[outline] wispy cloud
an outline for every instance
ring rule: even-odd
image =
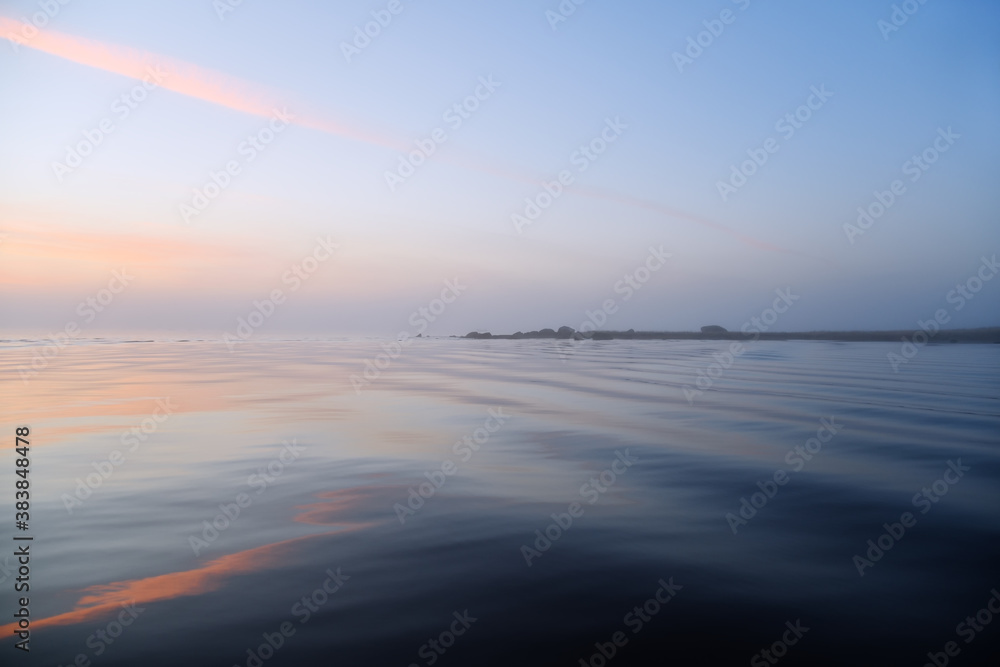
[[[276,109],[293,103],[290,95],[231,75],[173,58],[126,46],[111,44],[51,30],[39,30],[37,35],[23,45],[80,64],[139,80],[148,77],[151,69],[158,68],[166,73],[160,86],[177,93],[252,115],[270,118]],[[771,243],[759,240],[733,230],[722,224],[663,205],[623,194],[594,189],[572,188],[576,194],[658,212],[671,218],[713,229],[755,249],[766,251],[799,254]],[[292,108],[293,124],[340,137],[402,152],[411,150],[409,143],[299,108]],[[538,184],[539,179],[490,166],[482,161],[442,156],[441,160],[475,171],[518,182]],[[21,26],[20,22],[0,15],[0,35],[14,34]]]
[[[274,116],[274,109],[292,103],[288,94],[231,75],[166,56],[130,47],[94,40],[45,29],[21,45],[83,65],[141,81],[149,77],[151,71],[159,70],[165,73],[160,87],[184,95],[252,115],[268,118]],[[353,140],[399,149],[398,143],[343,122],[304,113],[298,109],[290,109],[296,115],[295,124]],[[14,34],[21,28],[21,22],[0,15],[0,35]]]

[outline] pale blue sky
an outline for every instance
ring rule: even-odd
[[[143,273],[142,253],[131,256],[139,277],[93,325],[100,330],[164,328],[222,333],[314,246],[317,234],[331,234],[343,250],[283,306],[262,333],[394,334],[454,276],[470,287],[429,332],[444,334],[575,325],[614,291],[615,282],[642,263],[651,244],[672,252],[671,262],[613,317],[609,328],[688,329],[712,322],[735,328],[770,304],[775,288],[789,287],[802,296],[777,329],[908,328],[947,304],[945,294],[999,249],[1000,10],[992,1],[928,2],[885,40],[877,22],[891,18],[892,2],[740,2],[675,3],[587,1],[553,31],[545,14],[559,2],[400,2],[404,9],[348,64],[339,46],[388,2],[273,2],[246,0],[220,21],[210,0],[165,3],[73,0],[50,19],[48,30],[150,54],[217,72],[223,89],[235,80],[282,100],[295,113],[367,131],[387,146],[291,124],[189,225],[177,209],[237,152],[241,141],[267,124],[267,119],[164,88],[153,89],[127,118],[117,118],[111,105],[138,82],[37,48],[0,43],[0,121],[5,157],[0,163],[0,259],[6,266],[0,305],[25,328],[59,329],[129,254],[92,252],[110,239],[165,248],[162,264]],[[449,139],[394,193],[384,180],[401,155],[392,147],[428,137],[439,126]],[[564,168],[572,171],[575,183],[534,223],[517,234],[510,217]],[[105,117],[116,127],[78,169],[58,182],[51,165]],[[897,178],[908,188],[883,217],[850,244],[843,227]],[[771,136],[780,149],[724,203],[716,185]],[[989,284],[953,321],[957,327],[995,325],[1000,299],[999,281]],[[915,183],[902,174],[903,164],[949,127],[960,136]],[[609,117],[628,127],[584,173],[570,162],[576,148],[598,136]],[[726,9],[734,19],[682,73],[671,57]],[[458,129],[449,128],[442,115],[491,75],[500,85]],[[774,122],[806,102],[814,85],[834,93],[789,139],[776,130]],[[38,2],[3,0],[0,16],[16,22],[40,10]],[[763,249],[689,218],[701,218],[786,252]],[[74,240],[49,251],[68,230]],[[210,248],[226,248],[226,258],[216,261]],[[180,251],[166,242],[210,250]]]

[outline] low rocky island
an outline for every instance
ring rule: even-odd
[[[750,330],[746,331],[730,331],[718,325],[703,326],[699,332],[683,331],[606,331],[602,330],[582,332],[566,326],[509,334],[495,334],[473,331],[462,337],[470,339],[515,339],[598,340],[730,340],[738,341],[757,340],[814,340],[848,342],[898,342],[903,339],[921,344],[928,343],[1000,343],[1000,327],[968,329],[938,330],[840,331],[783,332]]]

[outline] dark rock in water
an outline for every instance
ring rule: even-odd
[[[545,328],[537,332],[538,337],[547,338],[556,338],[556,331],[550,328]]]
[[[573,337],[575,330],[567,326],[561,326],[556,333],[556,337],[560,339],[568,339]]]
[[[469,332],[464,338],[479,339],[485,339],[492,338],[492,334],[488,332],[483,333],[475,332]]]
[[[595,340],[610,340],[614,339],[613,333],[602,331],[595,331],[591,337]]]
[[[523,332],[517,331],[519,332],[515,332],[512,336],[513,339],[521,339],[525,337],[525,335]]]
[[[626,339],[634,339],[635,333],[634,329],[629,329],[621,335],[621,338]]]
[[[723,327],[716,325],[710,325],[701,327],[702,334],[711,335],[715,335],[728,333],[727,329]]]

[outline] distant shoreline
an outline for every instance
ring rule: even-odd
[[[733,341],[766,340],[776,341],[807,340],[843,342],[899,342],[903,339],[918,344],[927,343],[1000,343],[1000,327],[944,330],[925,332],[921,330],[861,331],[762,332],[743,333],[726,331],[704,332],[678,331],[598,331],[581,333],[565,327],[558,330],[546,329],[524,333],[504,334],[492,334],[488,332],[471,332],[463,336],[451,336],[455,338],[476,339],[503,339],[604,340],[728,340]]]

